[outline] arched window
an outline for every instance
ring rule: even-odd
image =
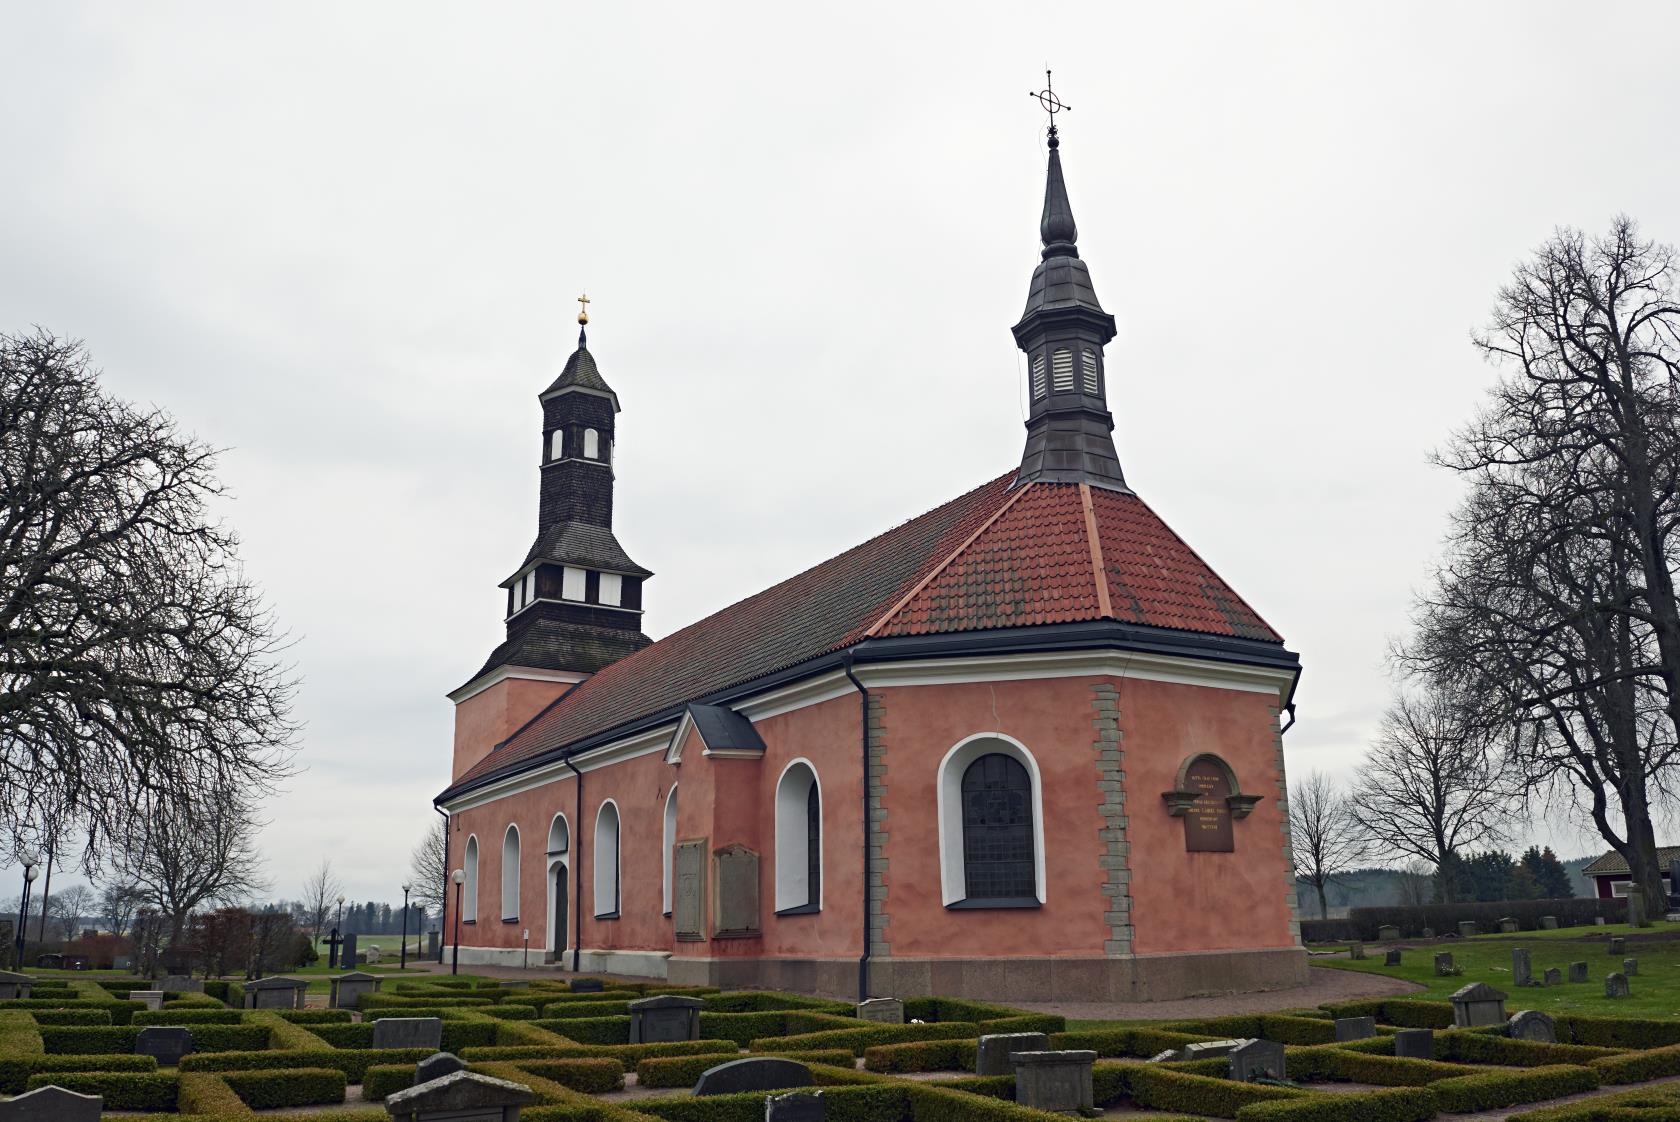
[[[465,848],[462,868],[465,875],[462,892],[461,919],[465,922],[476,922],[477,913],[478,877],[478,843],[475,835],[470,835]]]
[[[569,850],[569,831],[565,817],[560,814],[556,814],[552,821],[548,837],[547,850],[547,856],[554,857],[565,855]]]
[[[805,759],[789,763],[778,782],[775,803],[775,874],[776,911],[780,914],[799,914],[820,910],[822,845],[820,787],[813,767]]]
[[[665,804],[662,843],[662,910],[664,915],[671,915],[673,907],[674,848],[676,841],[677,819],[677,785],[673,784],[667,796]]]
[[[555,429],[550,436],[550,446],[549,459],[554,460],[562,459],[564,448],[564,429]]]
[[[502,850],[501,879],[501,916],[503,920],[517,920],[520,913],[520,836],[516,825],[510,824],[505,832]]]
[[[610,798],[599,808],[595,832],[593,867],[593,905],[596,918],[617,918],[620,911],[620,820],[617,806]]]
[[[598,459],[600,455],[598,431],[592,428],[585,428],[583,435],[583,454],[586,459]]]
[[[555,814],[548,833],[544,866],[547,903],[545,915],[546,947],[553,955],[559,955],[567,946],[566,936],[571,898],[575,892],[570,879],[569,840],[569,826],[563,814]]]
[[[937,788],[940,835],[942,895],[947,907],[1033,907],[1045,900],[1045,865],[1042,796],[1038,765],[1023,744],[999,734],[984,734],[968,738],[949,751],[941,763]]]

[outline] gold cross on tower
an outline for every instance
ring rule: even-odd
[[[581,325],[586,325],[589,319],[587,309],[587,305],[591,302],[585,293],[578,298],[580,309],[578,316],[578,323]]]

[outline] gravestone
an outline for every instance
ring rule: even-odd
[[[339,958],[340,965],[347,970],[353,971],[357,963],[357,936],[353,934],[343,934],[341,938],[341,944]]]
[[[895,1024],[904,1024],[904,1008],[901,1000],[893,998],[872,998],[856,1004],[855,1015],[858,1020],[876,1023]]]
[[[1421,937],[1424,939],[1431,939],[1435,938],[1435,932],[1433,928],[1425,926],[1427,927],[1422,928]]]
[[[1460,921],[1457,925],[1458,933],[1460,937],[1470,937],[1477,935],[1477,925],[1475,921]]]
[[[0,999],[29,999],[37,980],[32,976],[19,973],[0,971]]]
[[[597,993],[604,992],[604,982],[599,979],[577,979],[570,984],[570,993]]]
[[[1542,930],[1554,930],[1558,929],[1558,921],[1556,916],[1547,915],[1539,918],[1539,928]]]
[[[369,949],[362,956],[368,964],[379,964],[382,960],[383,953],[378,945],[370,945]]]
[[[1625,939],[1621,937],[1612,937],[1608,940],[1607,947],[1607,954],[1613,957],[1622,956],[1625,951]]]
[[[630,1028],[629,1042],[635,1044],[698,1040],[699,1036],[698,1016],[703,1001],[697,998],[672,995],[662,995],[629,1002]]]
[[[1645,903],[1642,893],[1638,891],[1632,891],[1627,898],[1627,921],[1631,926],[1645,926]]]
[[[1091,1050],[1016,1052],[1011,1058],[1015,1073],[1015,1101],[1024,1107],[1052,1112],[1094,1113],[1093,1075],[1096,1052]]]
[[[808,1066],[793,1060],[773,1057],[747,1057],[722,1063],[702,1071],[691,1093],[696,1097],[754,1091],[770,1091],[813,1086],[813,1079]]]
[[[1368,1038],[1376,1035],[1375,1019],[1373,1016],[1337,1018],[1334,1023],[1335,1039],[1337,1043]]]
[[[705,867],[707,843],[704,839],[678,843],[673,860],[674,876],[673,922],[675,937],[681,941],[697,941],[705,938]]]
[[[103,1106],[103,1096],[79,1094],[55,1085],[49,1085],[0,1103],[0,1122],[100,1122]]]
[[[1474,983],[1463,987],[1451,995],[1455,1027],[1464,1028],[1501,1024],[1506,1021],[1505,1002],[1507,995],[1483,983]]]
[[[1498,921],[1499,925],[1499,931],[1505,934],[1516,933],[1519,929],[1519,922],[1513,917],[1503,917]]]
[[[123,955],[113,956],[112,965],[113,969],[119,971],[129,971],[133,969],[133,960],[131,956]]]
[[[181,975],[170,975],[157,982],[155,988],[168,993],[204,993],[204,983],[189,976]]]
[[[1400,932],[1397,926],[1390,925],[1382,925],[1378,927],[1377,936],[1378,941],[1392,941],[1400,938]]]
[[[1530,952],[1526,949],[1520,948],[1514,948],[1511,953],[1513,982],[1514,986],[1528,986],[1533,984],[1532,968]]]
[[[982,1076],[995,1076],[1012,1074],[1011,1056],[1017,1052],[1049,1050],[1049,1039],[1047,1034],[1040,1032],[1015,1033],[981,1035],[977,1047],[976,1074]]]
[[[1594,916],[1594,924],[1598,926],[1602,926],[1606,925],[1607,921],[1605,917],[1601,915]]]
[[[1637,958],[1627,958],[1623,960],[1622,973],[1627,976],[1636,976],[1638,972],[1638,962]]]
[[[176,1066],[183,1056],[194,1051],[189,1029],[182,1027],[156,1026],[146,1026],[139,1031],[133,1049],[135,1054],[154,1056],[160,1066]]]
[[[826,1122],[826,1109],[822,1091],[796,1092],[773,1095],[766,1097],[765,1122]]]
[[[441,942],[440,933],[434,930],[426,932],[426,957],[431,960],[437,960],[441,952]]]
[[[1184,1061],[1226,1057],[1246,1043],[1246,1039],[1239,1038],[1191,1043],[1178,1051],[1178,1058]]]
[[[245,1007],[252,1009],[300,1009],[304,1007],[304,998],[308,985],[308,980],[283,977],[269,977],[243,983],[245,995]]]
[[[1619,972],[1614,972],[1606,976],[1604,984],[1605,996],[1612,999],[1628,997],[1630,992],[1626,976]]]
[[[127,1000],[143,1002],[148,1011],[158,1011],[162,1009],[164,1002],[164,991],[158,990],[132,990],[127,993]]]
[[[537,1096],[524,1085],[467,1071],[458,1071],[389,1095],[385,1101],[386,1112],[401,1122],[429,1122],[434,1119],[455,1122],[518,1122],[521,1107],[535,1102]]]
[[[1434,957],[1434,971],[1436,976],[1441,977],[1453,976],[1456,972],[1453,956],[1451,952],[1439,952]]]
[[[1395,1055],[1399,1057],[1432,1060],[1434,1056],[1433,1037],[1433,1030],[1426,1028],[1400,1029],[1395,1034]]]
[[[398,1048],[428,1048],[435,1051],[441,1050],[442,1022],[438,1017],[391,1017],[380,1019],[374,1022],[371,1047],[375,1049]]]
[[[1553,1044],[1557,1043],[1554,1019],[1545,1013],[1531,1010],[1523,1010],[1513,1015],[1508,1021],[1507,1034],[1510,1038],[1514,1039]]]
[[[1389,949],[1385,955],[1385,965],[1390,966],[1397,966],[1402,964],[1402,952],[1398,949]]]
[[[1583,961],[1569,963],[1568,974],[1568,982],[1575,983],[1588,981],[1588,963]]]
[[[1363,944],[1357,942],[1352,944],[1349,950],[1349,958],[1355,960],[1363,960],[1367,957],[1365,948]]]
[[[452,1053],[440,1051],[418,1062],[416,1066],[415,1084],[424,1083],[467,1068],[467,1063]]]
[[[759,855],[744,845],[731,844],[716,851],[714,856],[716,893],[714,921],[714,934],[719,937],[760,935],[759,891],[760,887]]]
[[[1543,977],[1543,984],[1546,986],[1555,986],[1562,983],[1562,971],[1556,967],[1545,969]]]
[[[1281,1080],[1286,1077],[1284,1044],[1261,1039],[1247,1040],[1228,1056],[1230,1078],[1243,1082],[1251,1082],[1261,1078]]]
[[[378,992],[382,983],[382,977],[363,972],[350,972],[330,979],[329,1008],[340,1008],[353,1009],[358,1008],[361,998],[365,995]]]

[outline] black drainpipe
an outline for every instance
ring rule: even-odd
[[[437,962],[441,965],[443,961],[444,947],[447,941],[448,925],[444,922],[447,912],[451,871],[448,857],[451,832],[451,819],[448,812],[434,804],[434,809],[444,819],[446,826],[446,838],[444,880],[442,888],[443,906],[440,910],[439,925],[439,949]]]
[[[870,877],[870,791],[871,779],[869,725],[869,691],[853,673],[853,654],[847,651],[842,664],[845,675],[858,690],[860,697],[860,712],[862,763],[862,858],[863,884],[862,907],[862,951],[858,963],[858,1002],[866,1001],[869,996],[869,966],[871,954],[871,921],[872,903]]]
[[[1296,721],[1296,708],[1295,703],[1291,702],[1284,707],[1288,715],[1288,721],[1279,729],[1279,736],[1286,734]]]
[[[583,828],[581,817],[583,777],[568,755],[561,760],[572,772],[575,778],[575,796],[574,825],[570,842],[572,860],[571,865],[570,888],[574,914],[573,961],[572,970],[575,974],[579,971],[581,932],[581,872],[582,858],[581,847]]]

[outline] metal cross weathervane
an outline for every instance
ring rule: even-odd
[[[1072,111],[1072,106],[1061,101],[1053,91],[1051,70],[1046,69],[1046,86],[1044,90],[1035,92],[1029,90],[1029,95],[1037,100],[1051,118],[1048,133],[1048,139],[1050,147],[1056,147],[1058,143],[1058,132],[1054,118],[1059,111]]]
[[[585,293],[578,298],[580,309],[578,316],[578,323],[585,326],[588,322],[588,318],[587,305],[591,302]]]

